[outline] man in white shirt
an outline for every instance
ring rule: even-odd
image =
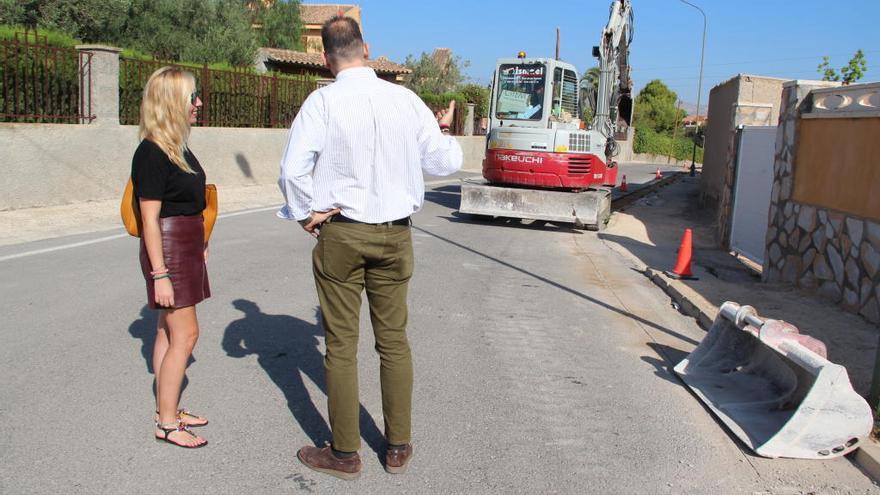
[[[409,216],[421,208],[424,197],[423,173],[448,176],[461,168],[462,152],[456,140],[447,134],[454,110],[454,102],[436,118],[417,95],[404,87],[381,80],[366,64],[368,50],[355,20],[337,16],[327,21],[322,28],[325,62],[337,81],[310,94],[294,120],[282,161],[279,184],[286,201],[278,216],[299,221],[305,231],[318,239],[312,257],[326,343],[325,368],[332,443],[323,449],[308,445],[297,452],[298,459],[311,469],[345,479],[356,479],[361,472],[357,362],[357,349],[361,295],[366,288],[377,351],[380,356],[380,377],[387,449],[384,468],[390,473],[403,473],[413,454],[411,439],[412,360],[406,335],[408,282],[414,265]]]

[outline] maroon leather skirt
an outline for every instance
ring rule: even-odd
[[[174,216],[160,219],[160,229],[162,236],[162,246],[165,265],[168,269],[174,292],[174,308],[180,308],[194,305],[211,296],[204,256],[204,229],[203,218],[200,214],[192,216]],[[151,273],[153,269],[148,256],[143,238],[140,240],[140,263],[146,283],[148,306],[153,309],[169,309],[155,304],[154,282]]]

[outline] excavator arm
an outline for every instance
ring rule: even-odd
[[[631,0],[614,0],[611,6],[609,20],[602,33],[600,46],[594,48],[594,54],[598,59],[600,72],[596,110],[592,126],[608,140],[605,152],[608,163],[616,152],[615,132],[620,130],[618,123],[628,126],[631,121],[632,107],[632,84],[628,60],[629,46],[632,41],[634,19]]]

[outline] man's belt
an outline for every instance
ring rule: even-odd
[[[341,223],[347,223],[369,225],[399,225],[406,226],[410,225],[411,221],[410,217],[406,217],[399,219],[387,222],[373,223],[361,222],[344,216],[339,214],[333,216],[328,219],[328,223],[338,222]]]

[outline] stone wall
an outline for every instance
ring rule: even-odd
[[[773,189],[770,208],[763,275],[764,280],[770,282],[785,281],[807,289],[811,289],[840,304],[845,309],[859,314],[875,324],[880,322],[880,223],[836,209],[805,204],[794,200],[792,194],[796,178],[799,121],[816,110],[827,118],[836,118],[820,105],[814,107],[814,100],[836,99],[849,104],[839,108],[838,118],[851,118],[859,115],[867,117],[880,114],[880,97],[875,89],[873,94],[855,98],[847,94],[860,90],[859,86],[835,88],[833,83],[825,84],[814,82],[792,81],[784,85],[775,156]],[[839,147],[858,146],[858,143],[841,143]]]

